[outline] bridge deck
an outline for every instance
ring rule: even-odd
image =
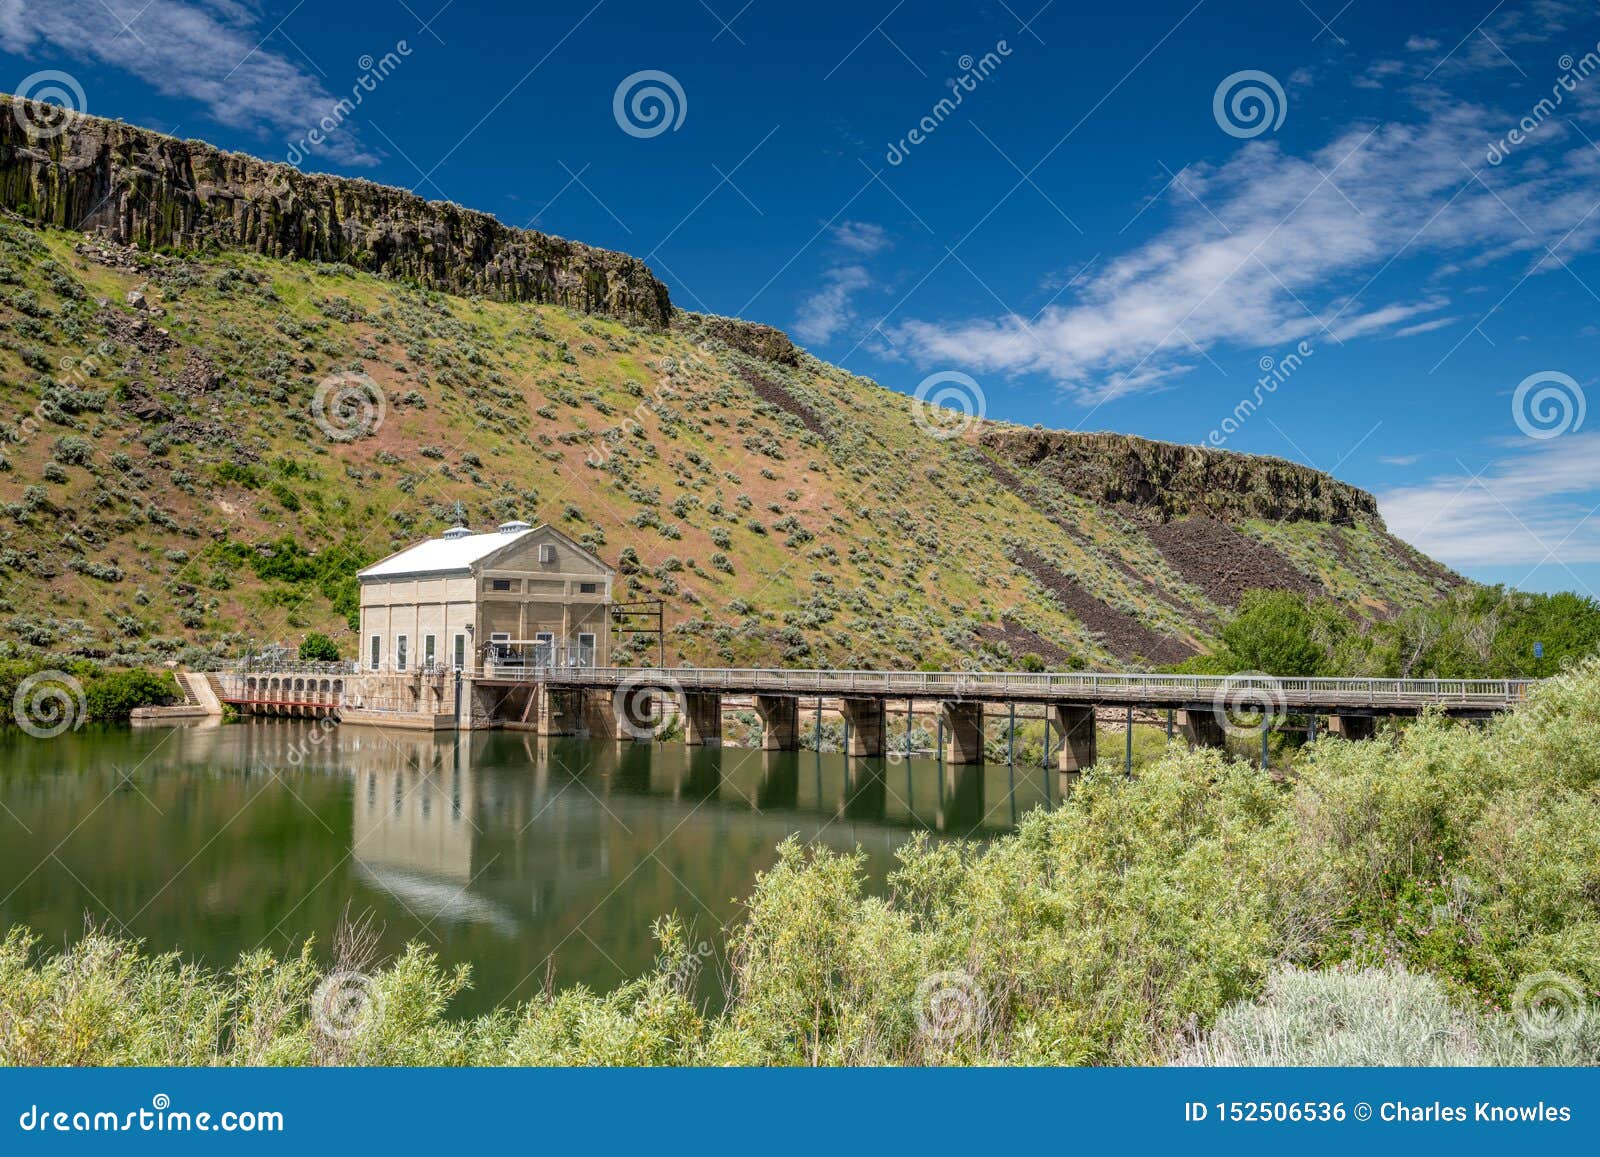
[[[996,702],[1051,702],[1209,709],[1217,704],[1273,704],[1278,710],[1408,714],[1436,706],[1451,714],[1482,714],[1506,710],[1526,700],[1532,680],[1458,680],[1329,678],[1276,678],[1258,675],[1208,676],[1133,674],[1000,672],[911,672],[704,668],[530,668],[522,670],[490,667],[476,677],[485,684],[542,682],[554,687],[639,687],[681,692],[980,700]]]

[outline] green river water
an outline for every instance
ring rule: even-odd
[[[918,829],[949,837],[993,837],[1056,793],[1055,773],[1003,765],[950,769],[931,759],[847,761],[844,756],[557,739],[502,731],[433,736],[353,726],[324,730],[306,721],[262,720],[172,728],[84,729],[43,741],[13,731],[0,737],[0,928],[25,923],[58,947],[80,936],[87,921],[218,967],[259,945],[290,952],[310,935],[325,946],[345,913],[372,916],[386,954],[419,940],[448,964],[471,963],[474,983],[456,1011],[473,1012],[531,997],[547,980],[609,988],[649,967],[652,919],[675,910],[714,948],[781,840],[791,835],[835,849],[864,851],[871,888],[882,890],[896,848]]]

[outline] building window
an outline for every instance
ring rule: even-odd
[[[373,635],[370,640],[369,669],[375,671],[380,670],[381,652],[381,636]]]
[[[595,665],[595,656],[596,634],[586,632],[577,634],[577,646],[576,665],[586,667]]]
[[[491,579],[491,589],[494,591],[510,591],[512,588],[512,580],[506,579]]]
[[[579,593],[584,594],[594,594],[599,592],[599,584],[591,582],[579,583]]]
[[[395,668],[397,672],[403,672],[407,670],[408,652],[408,636],[403,634],[397,636],[397,643],[395,657]]]
[[[424,636],[424,650],[423,661],[426,668],[431,669],[435,666],[436,658],[436,637],[432,633]]]
[[[543,564],[548,564],[556,562],[556,548],[554,544],[546,543],[540,545],[539,552],[539,561]]]
[[[466,648],[466,638],[464,634],[458,633],[454,637],[453,651],[454,649],[453,662],[455,669],[460,670],[465,668]]]

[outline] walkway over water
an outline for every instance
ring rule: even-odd
[[[935,699],[1187,708],[1210,708],[1220,701],[1269,698],[1282,710],[1331,714],[1351,711],[1402,716],[1437,707],[1452,715],[1482,715],[1505,711],[1526,700],[1534,680],[1474,680],[1331,678],[1280,678],[1263,675],[1204,676],[1163,674],[989,672],[925,672],[713,668],[611,668],[536,668],[524,671],[489,667],[477,680],[484,683],[535,681],[558,687],[653,687],[681,692]]]

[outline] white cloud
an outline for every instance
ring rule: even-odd
[[[851,301],[853,294],[870,286],[871,278],[865,269],[857,264],[832,267],[824,276],[828,284],[802,301],[794,326],[796,333],[803,341],[814,344],[825,344],[853,321],[855,316]]]
[[[1451,255],[1466,270],[1511,256],[1543,272],[1560,269],[1543,247],[1560,243],[1567,258],[1600,240],[1600,213],[1591,213],[1600,154],[1590,149],[1540,150],[1536,140],[1497,169],[1485,165],[1485,150],[1500,134],[1505,115],[1423,94],[1430,106],[1417,122],[1347,127],[1325,146],[1303,157],[1286,154],[1276,143],[1253,141],[1219,166],[1191,166],[1168,192],[1175,222],[1147,243],[1099,266],[1068,301],[1049,307],[1033,321],[1017,313],[955,322],[914,319],[893,328],[894,345],[925,364],[955,364],[989,372],[1049,374],[1088,402],[1165,382],[1189,369],[1197,353],[1220,343],[1268,349],[1321,334],[1344,340],[1399,328],[1415,333],[1450,302],[1441,289],[1412,300],[1393,300],[1383,276],[1392,258]]]
[[[1530,449],[1496,462],[1476,476],[1469,473],[1439,477],[1417,486],[1399,488],[1379,496],[1380,509],[1391,530],[1426,553],[1454,566],[1538,566],[1600,562],[1600,495],[1594,463],[1600,452],[1600,433],[1575,432],[1533,445]]]
[[[306,64],[279,53],[271,24],[264,27],[254,10],[231,0],[65,0],[0,0],[0,49],[41,62],[46,52],[123,69],[168,96],[196,102],[217,122],[235,128],[255,130],[281,141],[285,149],[331,112],[335,100]],[[353,126],[344,124],[333,134],[318,155],[347,164],[373,164],[378,158],[360,142]],[[93,91],[89,91],[88,111],[96,112]]]
[[[1415,336],[1442,329],[1456,323],[1461,318],[1453,316],[1447,316],[1399,328],[1394,331],[1394,337],[1401,338]]]
[[[1441,42],[1434,38],[1416,35],[1412,35],[1406,42],[1405,47],[1408,51],[1419,52],[1432,52],[1438,50],[1441,46]]]
[[[884,227],[876,223],[857,221],[845,221],[836,226],[832,234],[834,242],[842,248],[865,255],[875,254],[889,247],[890,242]]]

